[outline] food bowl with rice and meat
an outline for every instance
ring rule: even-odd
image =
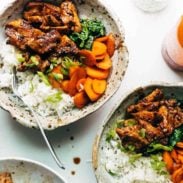
[[[0,32],[0,38],[1,42],[0,49],[0,106],[11,113],[14,118],[23,125],[30,127],[37,127],[33,118],[21,102],[13,94],[11,90],[12,74],[12,68],[16,65],[19,83],[18,90],[24,101],[32,107],[38,114],[44,129],[52,129],[72,123],[95,111],[99,108],[116,92],[120,85],[126,70],[128,63],[128,52],[124,42],[124,34],[123,29],[115,15],[111,10],[107,8],[98,0],[92,1],[86,0],[81,2],[68,0],[62,1],[40,1],[42,2],[33,1],[13,0],[0,14],[1,25]]]

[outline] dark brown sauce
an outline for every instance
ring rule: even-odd
[[[82,160],[78,157],[74,157],[76,158],[73,158],[73,162],[76,164],[79,164],[81,161]]]
[[[77,173],[75,171],[71,171],[71,175],[75,175]]]

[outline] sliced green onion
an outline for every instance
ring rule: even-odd
[[[56,81],[64,80],[63,79],[63,75],[58,73],[52,73],[53,76]]]
[[[41,72],[37,72],[38,75],[44,83],[48,86],[50,85],[49,80],[48,82],[48,77]]]
[[[33,64],[37,66],[38,64],[39,66],[39,60],[35,57],[37,56],[31,56],[30,59]]]
[[[19,53],[18,54],[17,52],[16,57],[19,63],[20,62],[25,62],[25,57],[24,59],[23,54]]]
[[[61,101],[62,97],[62,93],[60,91],[56,93],[47,97],[45,101],[48,102],[53,103],[57,103]]]

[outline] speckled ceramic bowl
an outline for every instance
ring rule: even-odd
[[[115,15],[113,11],[104,2],[97,0],[85,0],[81,1],[76,1],[77,6],[79,10],[80,17],[88,17],[93,18],[97,17],[97,18],[102,20],[107,28],[107,33],[112,32],[116,35],[117,49],[112,59],[113,61],[113,65],[111,73],[108,82],[107,90],[100,100],[92,104],[90,104],[81,110],[76,109],[76,108],[71,111],[64,114],[60,120],[57,116],[44,117],[40,116],[41,121],[43,122],[42,125],[45,129],[51,130],[61,126],[67,125],[80,119],[95,111],[99,108],[116,92],[120,85],[125,73],[128,63],[128,52],[124,42],[124,34],[123,29],[119,20]],[[12,98],[12,94],[11,90],[7,89],[2,89],[4,90],[0,90],[0,106],[11,113],[12,116],[19,122],[24,125],[28,127],[36,127],[36,125],[33,118],[28,111]],[[21,15],[21,12],[27,0],[12,0],[7,2],[6,6],[0,14],[0,21],[1,25],[0,32],[0,41],[5,41],[4,28],[5,23],[10,20],[9,19],[17,17]]]
[[[10,157],[6,158],[1,158],[0,161],[0,172],[7,172],[11,174],[13,181],[13,183],[57,183],[66,183],[66,180],[59,175],[54,171],[48,167],[38,162],[31,160],[20,158],[15,158]]]
[[[118,180],[118,177],[112,176],[107,172],[105,167],[107,162],[109,162],[109,160],[107,156],[106,157],[106,152],[111,150],[110,149],[112,148],[109,143],[106,142],[106,136],[109,131],[113,127],[117,120],[122,119],[124,118],[126,111],[127,107],[132,104],[133,104],[138,101],[139,97],[142,96],[146,95],[152,91],[156,88],[159,88],[163,90],[165,97],[171,97],[175,98],[179,100],[183,100],[183,83],[177,84],[155,83],[157,84],[154,84],[148,85],[144,87],[140,87],[134,90],[120,99],[120,101],[118,105],[114,107],[110,114],[108,116],[103,123],[102,127],[99,131],[97,136],[96,137],[93,147],[93,155],[92,153],[93,166],[95,173],[97,179],[99,183],[115,183],[122,182]],[[144,181],[140,181],[141,183]],[[151,179],[150,182],[148,181],[150,183],[151,183]],[[117,166],[119,165],[114,165]]]

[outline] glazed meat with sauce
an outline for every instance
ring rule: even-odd
[[[159,89],[155,89],[154,91],[134,105],[130,105],[127,109],[128,115],[134,118],[131,118],[136,121],[135,126],[130,127],[126,125],[121,128],[117,128],[116,131],[120,138],[123,146],[126,147],[129,145],[134,145],[136,152],[140,152],[150,144],[155,141],[157,141],[165,145],[166,145],[168,136],[171,135],[174,129],[180,127],[183,123],[183,110],[179,107],[174,99],[165,100],[163,96],[163,92]],[[143,136],[141,133],[143,130]]]
[[[24,51],[30,49],[36,53],[40,54],[41,55],[52,52],[52,51],[56,53],[57,56],[64,54],[76,54],[78,53],[78,49],[76,45],[70,38],[65,35],[61,36],[59,32],[55,30],[51,30],[51,31],[45,33],[41,31],[38,29],[34,28],[26,21],[22,19],[12,21],[6,25],[6,34],[8,37],[8,43],[9,43]]]
[[[29,2],[26,6],[23,16],[24,18],[32,24],[44,31],[48,31],[54,29],[59,31],[63,33],[67,33],[71,31],[78,32],[82,31],[81,30],[81,25],[75,5],[69,0],[65,0],[67,1],[62,2],[60,6],[60,7],[48,3],[40,2]]]

